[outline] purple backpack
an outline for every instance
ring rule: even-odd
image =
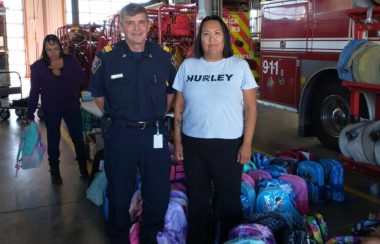
[[[235,227],[229,232],[229,238],[230,240],[240,238],[244,238],[255,237],[256,240],[261,240],[263,241],[267,244],[275,244],[276,242],[273,234],[269,228],[263,225],[258,224],[254,223],[250,223],[246,224],[242,224]]]
[[[296,206],[301,215],[305,215],[308,214],[309,210],[308,191],[306,182],[302,177],[295,175],[285,174],[287,175],[282,175],[278,178],[287,182],[291,185],[296,196],[295,195],[295,200]]]
[[[188,201],[184,197],[185,195],[177,191],[174,192],[172,191],[167,211],[165,215],[164,224],[164,228],[162,232],[158,232],[157,236],[157,240],[158,244],[186,244],[187,225],[187,221],[185,211],[186,206],[182,206]]]

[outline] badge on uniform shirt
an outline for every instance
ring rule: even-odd
[[[93,74],[95,74],[97,69],[101,66],[101,60],[97,57],[99,56],[95,56],[95,57],[92,63],[92,68],[91,70]]]
[[[114,74],[109,77],[112,79],[114,79],[123,78],[123,74],[121,73],[119,74]]]

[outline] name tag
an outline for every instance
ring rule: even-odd
[[[123,76],[123,74],[121,73],[119,74],[115,74],[110,76],[111,79],[116,79],[124,77]]]

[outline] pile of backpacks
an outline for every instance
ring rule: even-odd
[[[330,238],[327,226],[320,213],[309,214],[309,203],[316,204],[321,204],[327,201],[341,202],[345,201],[345,194],[343,189],[344,181],[344,173],[342,165],[334,159],[320,159],[317,163],[314,159],[314,154],[306,148],[300,147],[278,152],[276,156],[271,158],[264,153],[253,153],[250,162],[244,165],[242,177],[241,198],[245,222],[231,230],[228,244],[237,243],[326,243]]]
[[[321,214],[309,212],[309,204],[321,204],[327,201],[341,202],[345,201],[344,184],[344,174],[342,165],[334,159],[322,159],[315,161],[313,153],[306,148],[298,147],[283,151],[279,151],[275,157],[270,157],[262,153],[253,153],[250,162],[244,165],[242,174],[241,193],[241,200],[244,219],[240,225],[236,226],[230,231],[228,244],[289,243],[299,244],[308,243],[360,243],[359,236],[368,236],[375,232],[375,228],[380,228],[380,217],[365,219],[353,227],[352,236],[340,236],[330,237],[328,227]],[[169,204],[165,217],[164,230],[157,235],[157,243],[162,244],[185,244],[187,231],[187,208],[188,204],[186,179],[182,163],[173,161],[170,174],[171,190]],[[140,189],[141,180],[138,174],[136,180],[136,191],[133,197],[130,208],[130,214],[133,225],[130,231],[130,243],[139,244],[138,237],[141,226],[142,202]],[[100,166],[100,171],[96,173],[89,188],[89,194],[92,185],[101,182],[100,191],[92,201],[98,205],[103,205],[105,218],[107,220],[108,210],[108,201],[105,194],[106,180],[102,170],[104,161]],[[169,148],[173,153],[173,147],[169,144]]]

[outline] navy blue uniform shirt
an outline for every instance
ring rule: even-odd
[[[164,51],[160,46],[146,41],[144,51],[139,55],[131,51],[125,41],[120,41],[112,47],[106,46],[95,58],[92,65],[92,72],[89,85],[89,89],[94,97],[105,97],[105,102],[104,107],[105,113],[114,119],[123,120],[130,122],[145,121],[150,121],[164,116],[167,106],[166,95],[174,92],[172,86],[176,73],[176,69],[171,59],[171,54]]]

